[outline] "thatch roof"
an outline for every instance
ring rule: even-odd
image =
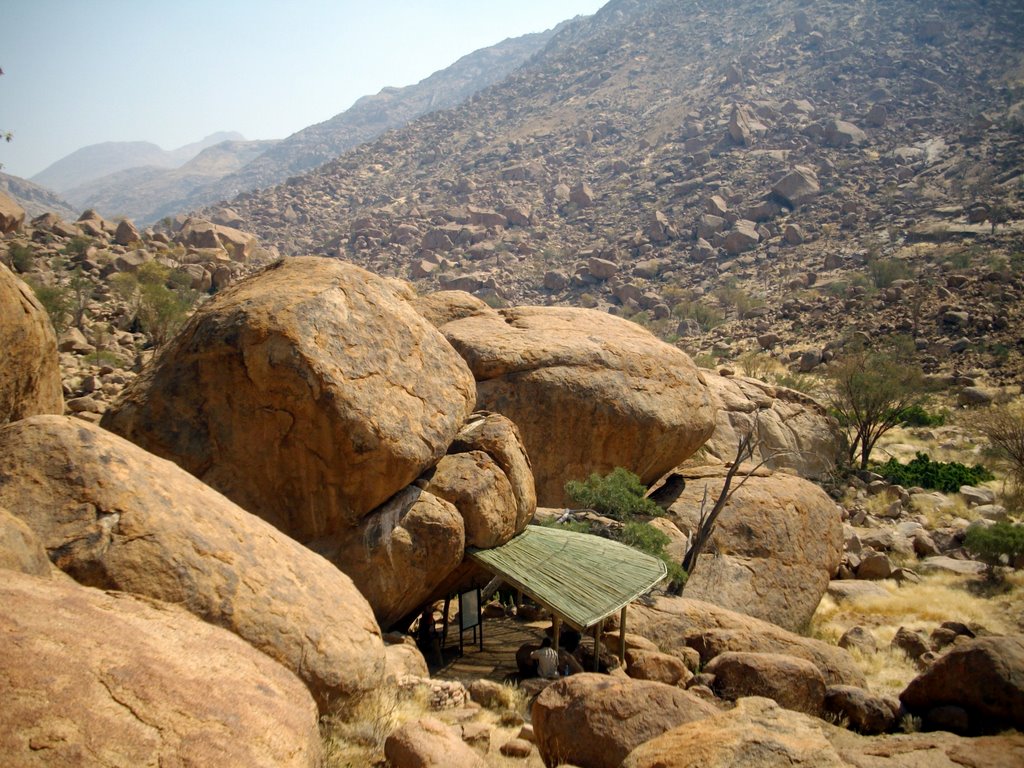
[[[560,529],[532,525],[507,543],[496,548],[468,551],[472,559],[520,590],[579,630],[584,630],[619,610],[666,576],[666,566],[662,560],[620,543],[597,536]]]

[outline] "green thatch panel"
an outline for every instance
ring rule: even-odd
[[[504,545],[490,549],[468,551],[471,558],[556,613],[578,629],[583,630],[619,610],[666,576],[666,567],[663,561],[618,542],[592,535],[532,525]]]

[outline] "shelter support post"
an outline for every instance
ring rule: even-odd
[[[553,647],[556,653],[559,651],[560,643],[559,644],[560,636],[560,628],[561,620],[557,613],[553,615]]]
[[[623,606],[620,616],[619,651],[618,656],[620,664],[624,665],[625,663],[624,659],[626,647],[626,628],[627,606]]]
[[[600,664],[600,652],[601,650],[600,635],[602,621],[595,624],[593,629],[594,639],[594,655],[593,672],[599,672]]]

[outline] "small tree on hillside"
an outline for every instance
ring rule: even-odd
[[[924,402],[922,370],[895,347],[884,350],[859,349],[847,354],[833,364],[829,373],[831,384],[827,399],[841,425],[846,428],[849,438],[849,461],[851,465],[858,463],[860,469],[867,469],[872,451],[879,438],[902,421],[904,410]]]
[[[992,407],[975,415],[975,424],[989,441],[993,450],[1006,467],[1019,504],[1024,493],[1024,402],[1017,402],[1010,405]]]

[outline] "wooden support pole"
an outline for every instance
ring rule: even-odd
[[[623,606],[621,610],[620,619],[619,655],[618,655],[620,663],[624,666],[625,662],[624,658],[626,647],[626,628],[627,606]]]
[[[594,655],[593,672],[599,672],[601,646],[599,637],[601,625],[600,621],[594,625]]]
[[[553,647],[557,654],[559,650],[560,628],[561,621],[558,614],[553,614]]]

